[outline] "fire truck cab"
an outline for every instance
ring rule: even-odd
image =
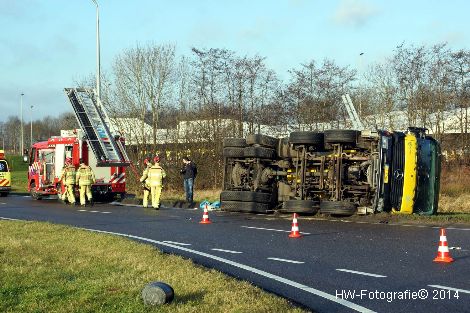
[[[65,185],[59,180],[64,167],[66,158],[70,158],[74,166],[78,169],[80,163],[80,159],[91,167],[95,175],[96,182],[92,187],[92,191],[94,199],[111,200],[118,196],[123,197],[125,194],[125,167],[118,166],[98,167],[97,162],[92,150],[88,146],[87,140],[84,140],[84,133],[79,129],[73,130],[62,130],[60,136],[53,136],[46,141],[36,143],[31,147],[29,157],[28,184],[28,189],[33,199],[39,200],[44,197],[54,195],[58,195],[60,199],[65,190]],[[124,139],[120,139],[122,143]]]

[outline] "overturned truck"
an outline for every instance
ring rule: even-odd
[[[223,190],[220,195],[221,209],[229,211],[266,213],[274,212],[314,214],[318,212],[331,215],[348,216],[358,213],[387,212],[407,214],[415,213],[429,215],[436,214],[438,201],[440,172],[440,147],[437,141],[426,134],[426,129],[410,127],[406,132],[371,131],[363,131],[336,129],[322,132],[304,131],[292,132],[289,137],[280,139],[258,134],[251,134],[244,138],[225,138],[223,147],[224,167]]]

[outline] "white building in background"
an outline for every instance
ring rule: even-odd
[[[210,120],[202,120],[180,121],[176,128],[162,129],[157,129],[157,143],[161,144],[170,143],[201,142],[215,139],[212,137],[217,133],[224,134],[228,137],[239,137],[239,120],[231,119]],[[352,123],[348,120],[343,121],[335,121],[327,123],[321,123],[272,126],[253,124],[254,132],[280,138],[289,136],[290,132],[295,131],[323,131],[329,129],[351,129]],[[148,144],[153,143],[153,134],[152,127],[141,119],[133,118],[115,118],[111,120],[113,127],[123,135],[126,139],[127,145],[134,145],[143,144],[144,140]],[[395,111],[390,113],[366,116],[362,118],[364,126],[370,130],[381,129],[404,131],[410,126],[416,126],[420,127],[423,125],[409,125],[407,121],[407,116],[405,111]],[[437,113],[427,115],[428,131],[431,134],[436,133],[439,128],[441,133],[461,133],[461,116],[462,112],[458,109],[442,112],[438,117]],[[243,122],[243,135],[249,134],[250,124],[246,122]]]

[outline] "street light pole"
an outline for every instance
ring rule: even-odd
[[[30,112],[31,116],[30,119],[31,117],[30,124],[30,145],[32,148],[33,142],[33,134],[32,119],[33,115],[32,113],[33,105],[30,106],[31,111]]]
[[[24,137],[23,120],[23,99],[24,93],[21,93],[21,104],[20,108],[21,124],[20,123],[21,131],[21,155],[23,155],[24,151]]]
[[[97,97],[100,101],[100,91],[101,87],[100,80],[100,46],[99,25],[99,8],[97,0],[92,0],[93,2],[96,6],[96,60],[97,64],[96,83]]]

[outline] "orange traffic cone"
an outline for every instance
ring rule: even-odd
[[[302,236],[299,231],[298,223],[297,219],[297,215],[295,212],[293,215],[293,220],[292,224],[291,233],[289,235],[290,238],[298,238],[302,237]]]
[[[199,223],[202,224],[208,224],[212,223],[209,218],[208,213],[207,204],[205,204],[204,209],[204,211],[202,219]]]
[[[441,228],[440,233],[440,238],[437,257],[432,261],[436,262],[440,262],[449,263],[454,261],[454,259],[450,256],[445,230],[444,228]]]

